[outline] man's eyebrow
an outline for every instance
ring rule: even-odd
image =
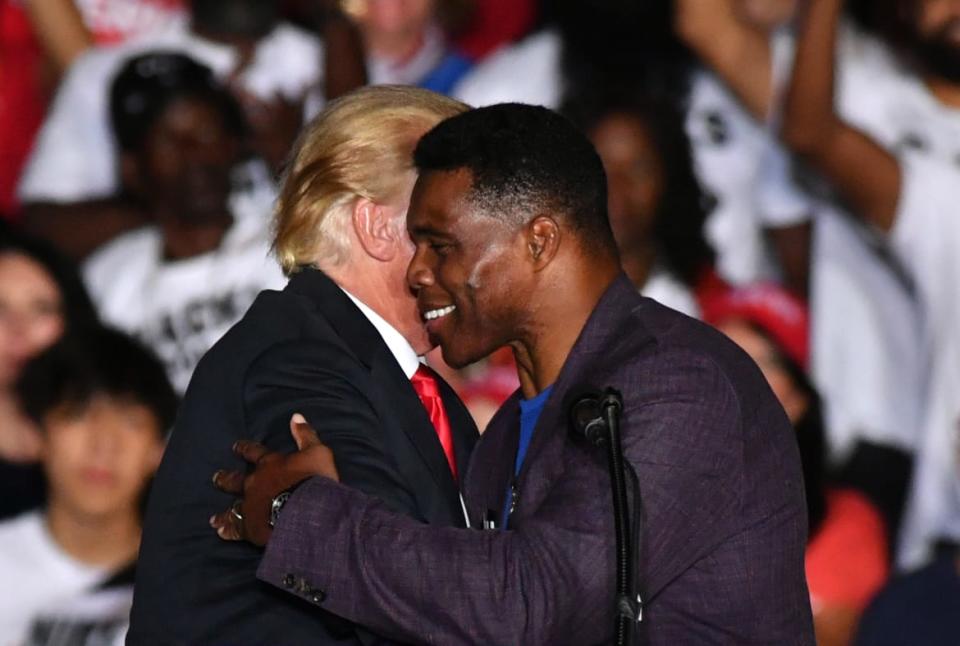
[[[416,225],[410,231],[410,235],[440,237],[448,237],[448,234],[431,227],[423,225]]]

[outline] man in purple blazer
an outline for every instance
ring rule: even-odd
[[[610,486],[605,463],[570,436],[567,403],[583,387],[614,387],[623,394],[622,432],[625,455],[639,477],[643,521],[637,567],[644,609],[639,631],[643,643],[662,645],[711,644],[806,646],[814,643],[804,568],[806,517],[798,452],[789,423],[756,366],[720,333],[639,295],[621,271],[606,213],[606,187],[602,165],[589,143],[567,121],[543,108],[512,104],[479,109],[446,120],[423,137],[414,155],[419,174],[408,216],[408,229],[417,249],[407,273],[429,331],[451,365],[465,365],[506,344],[514,349],[522,387],[500,410],[477,445],[461,484],[473,529],[432,528],[392,512],[375,499],[337,483],[333,455],[319,443],[294,456],[280,456],[248,442],[237,449],[258,467],[241,488],[237,476],[223,479],[243,500],[238,513],[220,513],[212,522],[222,537],[267,544],[258,574],[262,580],[310,599],[321,607],[401,641],[426,644],[585,645],[610,643],[614,625],[615,544]],[[273,498],[299,481],[291,495]]]

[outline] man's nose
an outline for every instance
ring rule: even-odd
[[[414,253],[407,270],[407,280],[409,285],[415,292],[422,287],[434,284],[433,273],[425,261],[424,257],[425,253],[422,247],[418,246]]]

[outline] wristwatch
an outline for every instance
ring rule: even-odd
[[[272,499],[268,524],[272,528],[274,527],[278,519],[283,506],[285,505],[291,494],[291,490],[285,490]]]

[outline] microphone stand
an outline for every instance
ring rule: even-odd
[[[624,459],[620,429],[620,417],[622,410],[622,398],[617,391],[607,388],[599,400],[607,433],[607,457],[613,498],[616,541],[616,614],[615,643],[619,646],[627,646],[633,643],[635,628],[642,615],[642,602],[637,591],[634,536],[639,542],[640,503],[638,482],[635,474]],[[630,512],[626,489],[627,468],[633,478],[635,522],[630,523]]]

